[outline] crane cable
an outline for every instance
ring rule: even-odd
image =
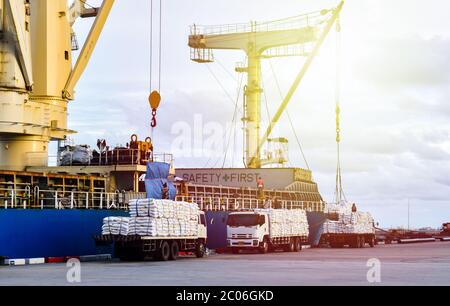
[[[153,66],[153,0],[151,0],[150,3],[150,40],[149,44],[150,54],[150,68],[149,66],[150,74],[149,76],[150,80],[150,89],[151,91],[153,86],[152,82]]]
[[[340,19],[338,18],[336,22],[336,87],[335,91],[336,113],[336,132],[337,154],[337,160],[336,183],[336,188],[335,192],[336,200],[337,205],[343,201],[347,201],[343,188],[342,179],[342,173],[340,152],[341,134],[340,116],[341,114],[340,102],[341,96],[341,40],[341,28]]]
[[[261,81],[263,90],[263,95],[265,103],[266,112],[267,116],[268,123],[269,125],[271,121],[271,117],[269,109],[268,101],[266,91],[264,90],[265,86],[264,82],[264,78],[265,77],[261,76]],[[269,151],[270,149],[269,144],[267,141],[267,145],[266,149]]]
[[[230,135],[227,143],[225,157],[223,161],[222,168],[224,168],[226,162],[227,154],[230,146],[232,134],[236,135],[236,130],[237,116],[238,112],[242,114],[242,110],[239,106],[239,100],[241,89],[242,91],[243,75],[240,80],[238,80],[232,76],[232,74],[227,70],[223,64],[216,60],[219,64],[222,69],[237,83],[238,87],[237,97],[235,100],[231,95],[217,76],[208,64],[205,65],[208,71],[213,77],[222,90],[228,98],[234,105],[234,109],[232,122],[233,126],[233,133],[230,133]],[[211,154],[204,167],[205,168],[208,166],[214,156]],[[219,163],[220,159],[219,157],[213,165],[213,168]],[[234,152],[232,156],[233,160],[234,165]]]
[[[310,167],[305,155],[302,144],[301,145],[300,139],[295,129],[292,119],[288,110],[286,110],[287,117],[295,137],[298,146],[301,153],[303,159],[308,170],[310,170]],[[274,68],[272,64],[272,63],[271,59],[269,59],[269,63],[273,74],[274,75],[275,83],[277,87],[281,100],[284,97]]]
[[[159,0],[159,6],[158,21],[159,21],[158,54],[157,62],[158,62],[157,85],[156,89],[160,92],[161,90],[161,85],[162,63],[162,0]],[[154,8],[155,6],[153,0],[151,0],[150,3],[150,88],[153,89],[153,67],[154,55],[153,57],[154,49],[153,51],[154,29],[153,25],[154,23]]]
[[[230,133],[226,147],[225,154],[222,166],[222,168],[225,168],[225,165],[227,157],[231,142],[231,138],[234,132],[234,136],[235,134],[237,117],[238,113],[238,104],[242,87],[242,85],[244,77],[242,75],[240,80],[238,88],[236,101],[235,106],[235,108],[232,121],[232,131],[230,131]],[[232,157],[234,161],[234,152],[233,150]]]
[[[160,0],[159,3],[159,46],[159,69],[158,76],[159,80],[158,87],[159,92],[161,92],[161,88],[162,70],[162,0]]]
[[[159,0],[159,31],[158,54],[158,63],[157,82],[156,91],[160,100],[161,86],[162,62],[162,0]],[[153,48],[154,34],[154,4],[152,0],[150,2],[150,56],[149,71],[150,69],[149,77],[149,81],[150,91],[153,96],[154,93],[153,88],[153,69],[153,62],[154,58],[153,54],[154,52]],[[151,133],[151,137],[153,141],[154,131],[157,125],[156,114],[157,116],[157,107],[152,106]]]
[[[205,64],[206,67],[209,72],[213,77],[222,90],[223,92],[227,97],[230,102],[233,103],[234,106],[236,106],[236,102],[235,100],[228,91],[220,80],[214,72],[210,67],[209,64]],[[238,111],[242,114],[242,109],[238,107]]]

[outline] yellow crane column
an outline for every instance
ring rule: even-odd
[[[25,163],[27,157],[23,153],[31,150],[37,152],[46,150],[46,140],[37,135],[42,132],[40,122],[33,121],[33,113],[38,111],[38,107],[29,100],[29,92],[33,83],[31,64],[30,29],[30,17],[29,4],[24,1],[6,0],[0,2],[0,30],[2,34],[0,40],[0,157],[0,169],[15,170]]]
[[[261,94],[263,89],[261,87],[261,62],[260,55],[251,46],[248,58],[248,65],[247,70],[248,80],[245,95],[246,95],[245,116],[244,120],[246,124],[245,130],[246,144],[246,164],[254,168],[260,168],[261,166],[259,157],[260,155],[260,150],[255,151],[259,144],[260,139],[261,117]],[[252,161],[258,161],[254,164],[251,164]]]
[[[73,99],[75,87],[88,63],[115,0],[104,0],[100,9],[86,8],[84,0],[75,0],[69,10],[67,0],[33,0],[27,1],[5,0],[0,2],[0,29],[3,34],[0,39],[0,169],[22,171],[31,166],[48,166],[48,144],[50,140],[61,140],[74,131],[67,130],[67,118],[68,102]],[[78,17],[86,18],[97,16],[75,66],[72,70],[72,41],[73,33],[72,26]]]

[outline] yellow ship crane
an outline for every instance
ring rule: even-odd
[[[263,146],[268,141],[271,134],[301,81],[308,70],[312,62],[343,8],[343,0],[336,8],[315,12],[281,20],[259,23],[223,25],[219,26],[192,26],[188,44],[191,48],[191,60],[200,63],[209,63],[214,61],[213,50],[243,50],[247,56],[247,66],[235,68],[237,72],[246,73],[248,77],[245,92],[245,113],[243,117],[245,133],[245,154],[246,166],[250,168],[258,168],[271,164],[284,164],[286,160],[278,158],[271,158],[263,159],[261,152]],[[261,96],[262,92],[261,61],[267,57],[305,56],[306,60],[304,64],[282,104],[270,124],[265,134],[261,138]]]
[[[75,0],[69,8],[68,0],[0,0],[0,60],[1,64],[0,85],[0,169],[23,171],[28,166],[46,166],[48,158],[48,144],[50,140],[61,140],[74,131],[67,129],[67,112],[68,102],[74,98],[74,89],[89,61],[115,0],[104,0],[99,8],[90,7],[84,0]],[[79,56],[76,65],[72,67],[72,51],[78,48],[72,27],[79,17],[84,18],[92,17],[96,18]]]

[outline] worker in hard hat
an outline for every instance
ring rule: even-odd
[[[162,193],[162,199],[164,200],[168,200],[170,199],[169,190],[168,184],[165,182],[164,184],[163,182]]]
[[[260,177],[258,177],[257,182],[258,198],[262,200],[265,198],[264,189],[264,182],[262,178]]]

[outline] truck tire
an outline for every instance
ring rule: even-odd
[[[375,237],[373,236],[372,236],[369,241],[369,244],[371,248],[374,248],[376,243]]]
[[[267,240],[265,238],[264,241],[260,244],[259,251],[262,254],[267,254],[269,251],[269,244]]]
[[[357,239],[356,244],[356,248],[361,248],[361,237],[358,235],[356,239]]]
[[[164,261],[168,261],[170,257],[170,254],[171,252],[169,243],[167,241],[163,241],[161,244],[160,248],[157,251],[157,260]]]
[[[300,238],[296,238],[298,239],[295,239],[295,244],[294,251],[296,252],[300,252],[302,250],[302,246]]]
[[[204,243],[205,242],[199,241],[196,245],[196,249],[195,254],[197,258],[203,258],[205,255],[206,251],[206,247]]]
[[[295,248],[295,244],[293,239],[290,239],[290,240],[289,244],[285,246],[284,251],[287,252],[294,252]]]
[[[365,248],[365,237],[363,236],[359,236],[359,248]]]
[[[348,238],[351,240],[349,244],[350,248],[358,248],[359,246],[359,236],[355,236],[357,237]]]
[[[179,246],[177,242],[175,241],[174,240],[171,244],[170,249],[170,253],[169,260],[173,260],[174,261],[178,259],[179,253]]]

